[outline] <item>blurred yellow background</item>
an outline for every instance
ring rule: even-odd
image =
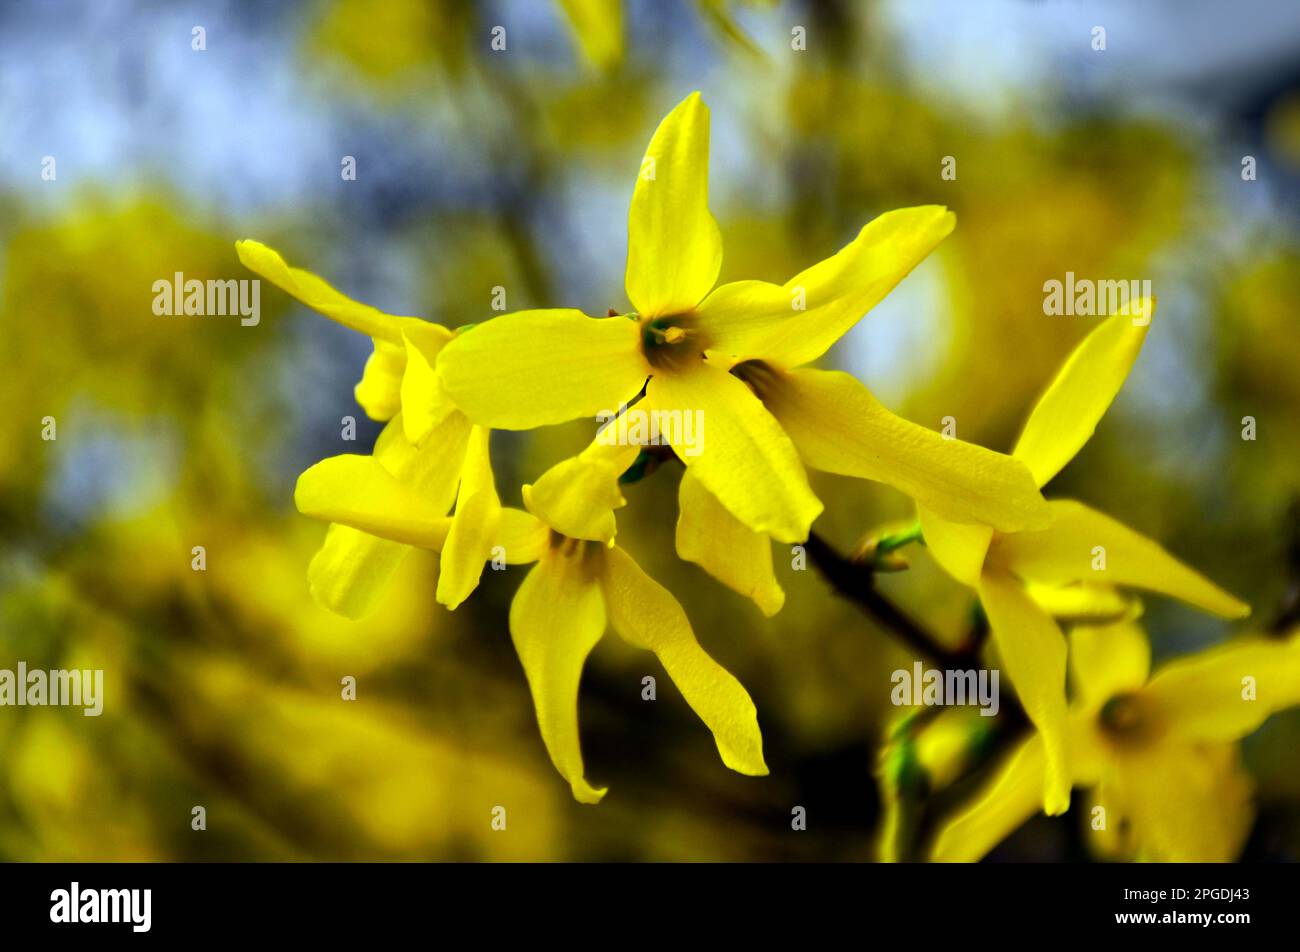
[[[69,19],[38,3],[1,9],[0,313],[6,349],[0,434],[0,666],[104,668],[105,714],[89,719],[74,708],[0,708],[0,860],[234,859],[743,860],[872,858],[881,818],[875,761],[890,721],[889,672],[913,660],[869,620],[776,550],[787,607],[772,619],[673,554],[676,469],[628,487],[619,542],[683,603],[704,646],[745,684],[757,704],[771,777],[746,779],[719,764],[712,740],[650,657],[607,636],[584,677],[580,714],[589,776],[612,789],[600,807],[577,805],[547,760],[505,621],[522,569],[486,573],[478,594],[452,615],[435,606],[436,559],[413,554],[375,617],[350,623],[312,604],[305,569],[325,529],[293,511],[295,476],[321,457],[368,450],[377,430],[351,399],[369,345],[264,284],[257,327],[227,317],[156,317],[152,287],[159,278],[243,278],[233,241],[255,236],[361,301],[455,326],[485,319],[498,286],[513,310],[540,305],[622,310],[626,208],[642,150],[660,116],[692,89],[702,90],[714,115],[710,199],[728,250],[720,280],[786,278],[830,254],[882,210],[938,202],[957,211],[956,232],[824,361],[854,372],[893,410],[933,428],[952,415],[962,438],[1007,451],[1032,401],[1092,321],[1043,314],[1043,282],[1077,276],[1150,279],[1161,308],[1131,379],[1088,447],[1052,486],[1052,495],[1080,497],[1149,535],[1256,607],[1244,629],[1153,596],[1145,618],[1159,659],[1271,624],[1298,581],[1291,506],[1300,493],[1300,239],[1297,230],[1300,15],[1288,5],[1061,3],[441,2],[329,0],[299,3],[104,3]],[[1300,712],[1279,715],[1245,745],[1261,811],[1245,858],[1300,858]],[[885,487],[814,474],[826,511],[816,529],[844,551],[879,525],[910,516],[910,501]],[[590,439],[590,423],[493,436],[493,456],[504,503],[519,506],[519,486]],[[884,589],[936,629],[957,636],[971,600],[921,552]],[[1032,821],[994,854],[1001,859],[1082,859],[1077,816]],[[658,677],[658,701],[640,700],[644,675]],[[808,809],[807,831],[789,829],[794,805]],[[345,676],[358,679],[357,701],[339,698]],[[207,830],[191,830],[193,806],[206,807]],[[508,807],[507,831],[490,826],[496,805]],[[1256,418],[1257,440],[1241,440],[1242,417]],[[494,26],[505,27],[506,50],[490,49]],[[191,569],[192,547],[202,545],[207,571]],[[1093,49],[1094,25],[1107,27],[1107,49]]]

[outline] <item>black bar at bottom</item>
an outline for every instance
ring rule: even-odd
[[[761,935],[776,926],[827,937],[829,927],[863,939],[910,932],[927,940],[1068,937],[1129,934],[1184,940],[1197,934],[1223,942],[1261,930],[1283,930],[1296,923],[1296,865],[1011,865],[947,866],[717,865],[7,864],[0,866],[0,927],[6,937],[135,941],[283,936],[303,940],[419,936],[464,946],[477,935],[496,940],[508,929],[537,942],[642,933],[668,940],[678,937]]]

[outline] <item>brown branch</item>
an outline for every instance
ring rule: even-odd
[[[852,602],[885,627],[904,644],[946,669],[963,670],[978,667],[980,650],[983,640],[980,627],[964,648],[949,649],[875,587],[875,574],[870,567],[843,556],[814,531],[809,536],[805,548],[813,563],[838,594]]]

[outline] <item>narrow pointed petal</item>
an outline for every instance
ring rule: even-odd
[[[483,427],[473,426],[462,466],[456,508],[442,552],[436,594],[437,601],[450,609],[458,607],[477,587],[486,562],[490,559],[493,547],[497,544],[501,508],[489,459],[489,431]]]
[[[854,240],[832,256],[799,273],[781,286],[760,281],[743,281],[717,287],[698,307],[699,327],[711,350],[737,360],[760,359],[789,369],[819,358],[879,302],[955,228],[955,215],[942,206],[924,206],[890,211],[867,223]]]
[[[419,446],[411,444],[404,436],[404,420],[399,416],[388,424],[378,437],[372,456],[400,482],[426,499],[434,508],[446,513],[451,507],[456,495],[463,463],[473,426],[461,412],[454,411],[447,414]]]
[[[526,429],[614,411],[637,395],[651,370],[641,351],[641,333],[637,322],[621,317],[595,319],[571,308],[519,312],[495,318],[460,333],[439,352],[437,367],[445,392],[462,411],[479,425],[510,430]]]
[[[989,785],[977,795],[973,803],[939,830],[930,858],[937,862],[977,862],[1041,809],[1046,760],[1042,736],[1035,734],[1023,742],[1012,752]]]
[[[699,480],[738,520],[755,532],[767,534],[781,542],[794,543],[805,541],[812,522],[823,509],[808,484],[806,474],[793,444],[773,417],[741,380],[704,361],[687,372],[656,375],[649,383],[646,403],[656,410],[685,414],[702,413],[701,451],[694,453],[678,451],[678,455]]]
[[[1026,590],[1037,604],[1059,621],[1102,625],[1141,617],[1143,608],[1140,598],[1127,594],[1112,586],[1104,584],[1077,582],[1061,585],[1043,584],[1030,581],[1025,583]]]
[[[619,485],[619,477],[636,460],[640,447],[594,442],[579,455],[562,461],[551,468],[536,483],[523,486],[523,499],[527,509],[560,534],[573,538],[612,544],[616,533],[615,510],[626,504]]]
[[[923,506],[918,506],[918,515],[925,544],[930,553],[945,571],[958,581],[972,588],[978,587],[984,564],[994,533],[994,529],[983,525],[953,522],[945,519]]]
[[[350,618],[360,618],[372,611],[408,549],[406,544],[378,537],[343,524],[334,524],[327,534],[323,547],[312,560],[308,574],[313,596],[321,606]],[[417,449],[406,440],[400,413],[386,426],[376,442],[373,458],[407,490],[422,498],[424,508],[445,515],[454,500],[470,428],[468,420],[458,412],[450,413]],[[360,494],[352,493],[350,505],[358,518],[374,505]],[[314,510],[326,504],[320,499],[308,503]]]
[[[1300,635],[1284,640],[1246,638],[1230,642],[1218,648],[1175,661],[1158,671],[1143,693],[1170,730],[1185,738],[1209,741],[1233,741],[1254,732],[1271,714],[1300,704]]]
[[[1168,595],[1224,618],[1240,618],[1248,615],[1251,608],[1169,554],[1159,544],[1110,517],[1074,500],[1052,500],[1049,504],[1055,518],[1048,529],[999,536],[993,546],[1020,577],[1048,583],[1082,581],[1134,587]]]
[[[657,317],[690,311],[707,295],[716,280],[722,262],[722,242],[719,228],[708,207],[709,111],[698,92],[693,92],[665,117],[651,139],[639,172],[629,212],[626,290],[635,310],[643,317]]]
[[[289,266],[277,252],[262,243],[252,240],[236,241],[236,250],[241,262],[248,268],[294,297],[307,306],[349,328],[400,348],[402,344],[402,328],[406,322],[426,323],[417,318],[391,315],[356,301],[338,291],[321,278],[310,272]]]
[[[510,611],[510,631],[532,694],[541,735],[554,766],[570,784],[575,799],[583,803],[598,803],[607,789],[594,787],[587,782],[580,746],[578,718],[578,691],[585,660],[603,634],[606,622],[605,607],[599,584],[588,575],[583,560],[550,551],[530,570],[513,599]]]
[[[741,684],[701,648],[681,607],[671,593],[645,574],[626,553],[616,546],[607,552],[602,582],[612,626],[627,642],[655,653],[687,702],[713,733],[722,761],[731,769],[750,776],[762,776],[769,773],[762,754],[762,741],[753,702]]]
[[[991,567],[984,570],[979,589],[981,602],[988,616],[992,635],[1002,661],[1027,714],[1039,731],[1045,745],[1046,772],[1041,791],[1045,813],[1057,816],[1068,808],[1072,779],[1068,748],[1066,709],[1066,672],[1067,650],[1065,637],[1053,619],[1030,599],[1018,581],[1003,571]]]
[[[409,325],[404,332],[405,364],[400,383],[400,403],[403,410],[404,432],[409,442],[417,444],[455,408],[443,390],[435,369],[437,356],[451,337],[451,333],[437,324]]]
[[[328,527],[324,543],[310,561],[307,574],[311,595],[317,604],[334,613],[353,620],[359,620],[372,613],[378,605],[393,575],[411,549],[410,545],[382,538],[336,522]]]
[[[1070,682],[1074,689],[1076,702],[1091,708],[1099,707],[1115,695],[1138,690],[1146,683],[1150,668],[1150,647],[1145,631],[1135,622],[1126,621],[1102,626],[1079,625],[1072,628],[1069,635]]]
[[[365,365],[361,379],[354,387],[354,397],[370,419],[385,422],[395,417],[401,408],[401,388],[406,366],[406,353],[404,348],[380,339],[374,339],[374,348]]]
[[[373,456],[341,455],[321,461],[300,475],[295,492],[295,503],[300,512],[311,517],[352,527],[381,538],[436,550],[443,546],[451,520],[429,500],[396,480]]]
[[[932,860],[947,862],[974,862],[979,860],[1042,808],[1043,780],[1050,768],[1042,734],[1033,734],[1019,745],[1006,757],[993,776],[962,811],[940,829],[931,854]],[[1091,719],[1072,711],[1066,723],[1075,785],[1092,785],[1106,768],[1109,751],[1091,728]]]
[[[1023,463],[980,446],[953,439],[891,413],[856,379],[845,372],[805,369],[788,372],[767,372],[751,378],[762,400],[794,442],[804,463],[812,469],[882,482],[900,490],[940,516],[958,522],[985,524],[1004,531],[1044,527],[1051,521],[1048,506]]]
[[[703,485],[690,469],[683,474],[679,489],[679,516],[676,528],[676,549],[680,558],[697,564],[716,579],[743,596],[752,599],[765,616],[771,617],[782,608],[786,597],[774,575],[770,539],[749,529],[732,515]]]
[[[497,543],[500,547],[506,563],[511,565],[524,564],[539,560],[548,548],[551,529],[529,512],[505,506],[499,514],[497,533]]]
[[[1084,446],[1123,385],[1144,342],[1155,308],[1155,298],[1143,298],[1098,325],[1074,350],[1034,408],[1012,454],[1028,464],[1040,488],[1052,479]]]

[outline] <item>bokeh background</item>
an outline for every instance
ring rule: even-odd
[[[709,736],[650,657],[607,635],[589,663],[580,701],[588,776],[612,789],[600,807],[577,805],[547,760],[505,622],[520,570],[487,573],[476,597],[452,615],[433,604],[436,560],[413,554],[375,617],[349,623],[311,603],[305,568],[325,529],[293,511],[296,474],[326,455],[367,450],[377,430],[351,401],[370,344],[263,285],[261,322],[153,315],[154,280],[243,277],[232,243],[255,236],[369,304],[454,325],[488,318],[493,287],[506,287],[509,305],[624,309],[625,213],[641,154],[659,118],[693,88],[712,106],[711,202],[727,247],[722,278],[784,279],[835,250],[882,210],[938,202],[957,210],[957,232],[825,359],[858,375],[893,409],[934,428],[952,414],[963,438],[1008,450],[1028,409],[1090,319],[1043,315],[1043,281],[1065,276],[1151,279],[1161,307],[1136,371],[1091,443],[1054,484],[1145,531],[1255,606],[1254,618],[1236,628],[1155,597],[1145,614],[1159,658],[1269,625],[1293,603],[1298,561],[1293,503],[1300,489],[1300,7],[1290,2],[650,2],[590,4],[384,0],[0,4],[0,379],[0,666],[104,668],[107,698],[102,718],[60,708],[0,708],[0,860],[599,859],[872,859],[882,819],[876,762],[891,720],[889,672],[914,660],[823,582],[776,553],[788,604],[773,620],[672,554],[677,474],[668,467],[628,490],[619,541],[683,602],[705,646],[746,684],[758,706],[771,777],[750,780],[723,769]],[[1261,811],[1245,859],[1300,856],[1300,712],[1275,717],[1245,745]],[[816,528],[843,551],[878,525],[909,517],[909,502],[884,486],[813,476],[828,511]],[[590,439],[590,424],[493,437],[494,461],[503,498]],[[971,601],[921,553],[884,588],[941,633],[960,635]],[[1032,821],[994,853],[996,859],[1087,859],[1076,812]],[[640,700],[644,675],[659,677],[658,702]],[[508,832],[492,831],[489,811],[507,805]],[[345,675],[359,678],[358,701],[339,700]],[[207,547],[207,572],[190,570],[193,545]],[[356,444],[339,439],[347,415],[361,424]],[[191,831],[192,806],[207,807],[207,831]],[[789,829],[793,806],[807,808],[807,831]],[[1258,439],[1239,438],[1244,415],[1257,418]],[[57,441],[39,438],[44,416],[57,418]],[[488,48],[496,25],[506,27],[507,51]],[[943,156],[957,158],[956,180],[940,178]],[[57,180],[40,178],[45,155],[57,158]],[[340,178],[345,155],[356,157],[356,181]],[[791,50],[793,27],[806,28],[806,51]],[[1107,50],[1092,49],[1092,27],[1106,28]]]

